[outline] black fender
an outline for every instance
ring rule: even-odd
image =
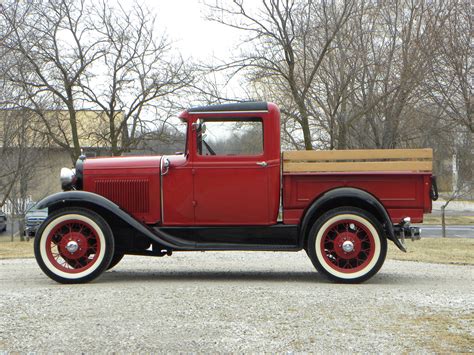
[[[394,242],[400,250],[406,252],[405,248],[395,235],[393,225],[389,216],[385,208],[377,198],[366,191],[355,188],[347,187],[343,187],[327,191],[316,199],[305,212],[304,216],[300,224],[300,245],[303,249],[309,231],[316,219],[325,212],[333,208],[347,206],[357,207],[368,211],[381,221],[388,238]]]
[[[90,209],[100,213],[97,209],[105,210],[116,217],[121,220],[131,228],[165,248],[170,249],[188,249],[193,246],[193,243],[176,239],[167,233],[156,228],[152,228],[138,220],[128,213],[120,208],[117,204],[100,195],[91,192],[81,191],[68,191],[57,193],[49,196],[38,202],[37,209],[59,209],[65,207],[82,207]]]

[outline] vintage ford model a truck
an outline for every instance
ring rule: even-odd
[[[432,149],[398,150],[297,151],[280,152],[280,113],[275,103],[251,102],[198,107],[184,111],[179,117],[186,125],[186,147],[184,153],[167,156],[121,157],[89,159],[79,157],[74,170],[63,168],[61,172],[62,192],[47,197],[38,204],[38,208],[48,208],[49,215],[36,234],[35,255],[40,268],[51,278],[61,283],[77,283],[90,281],[117,264],[125,254],[164,256],[180,251],[250,250],[257,251],[296,251],[305,250],[318,271],[333,281],[353,283],[368,280],[381,268],[386,256],[388,239],[405,251],[404,237],[419,238],[419,229],[411,226],[410,222],[422,222],[423,214],[431,211],[431,200],[437,197],[436,183],[432,174]],[[212,141],[214,136],[222,139]]]

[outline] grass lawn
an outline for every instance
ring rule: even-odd
[[[24,241],[24,242],[17,241],[11,242],[3,239],[0,243],[0,259],[24,258],[30,258],[34,257],[33,246],[33,239],[28,242]]]
[[[474,216],[446,216],[446,225],[465,225],[474,224]],[[441,216],[427,215],[425,215],[424,218],[423,224],[437,225],[441,225]]]
[[[415,242],[408,240],[406,241],[408,252],[406,253],[401,252],[392,242],[389,242],[388,259],[413,261],[448,264],[474,265],[474,239],[460,238],[425,238]],[[28,242],[18,242],[0,241],[0,259],[21,258],[33,258],[33,239]]]
[[[407,254],[401,251],[391,242],[389,242],[389,248],[387,258],[397,260],[403,260],[424,262],[448,264],[474,265],[474,239],[462,238],[422,238],[421,240],[413,242],[410,240],[406,240],[407,250]]]

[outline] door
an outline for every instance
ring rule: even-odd
[[[194,164],[194,189],[195,223],[199,225],[270,225],[270,220],[268,208],[268,177],[265,158],[263,140],[263,121],[259,118],[208,118],[199,120],[194,133],[196,146]]]

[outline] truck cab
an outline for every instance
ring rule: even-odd
[[[166,173],[162,175],[164,209],[170,213],[165,213],[162,220],[163,225],[185,225],[192,224],[197,226],[214,225],[274,225],[277,220],[280,197],[280,160],[279,111],[275,104],[249,103],[230,106],[226,105],[199,107],[183,112],[179,117],[187,123],[188,129],[186,155],[180,159],[176,157],[163,157],[169,164]],[[177,205],[186,205],[190,207],[185,217],[175,210]],[[174,186],[183,179],[190,181],[178,194]]]
[[[419,238],[419,230],[409,224],[411,220],[421,222],[424,214],[431,211],[431,200],[436,193],[431,172],[430,150],[396,151],[280,152],[280,111],[274,103],[248,102],[190,108],[178,116],[186,126],[186,145],[183,152],[175,155],[139,157],[118,157],[87,159],[80,157],[74,170],[63,169],[61,173],[63,192],[48,197],[39,203],[40,208],[48,208],[49,215],[38,231],[35,243],[35,255],[40,266],[46,274],[58,282],[73,283],[90,281],[118,263],[125,254],[163,256],[182,251],[241,250],[295,251],[306,250],[317,270],[332,280],[343,282],[362,282],[375,275],[385,260],[387,239],[405,251],[404,237]],[[382,157],[376,161],[366,162],[372,156]]]

